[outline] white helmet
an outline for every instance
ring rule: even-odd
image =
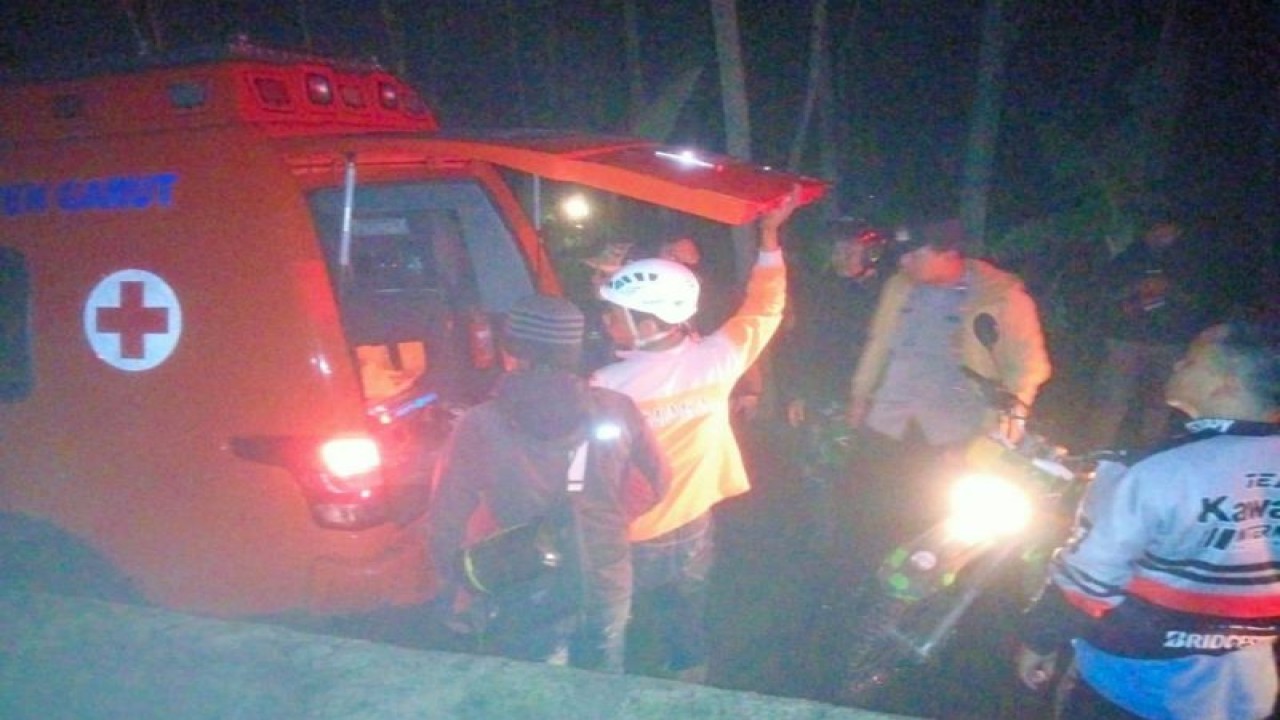
[[[627,309],[651,314],[666,323],[679,324],[688,320],[696,313],[701,285],[697,277],[689,268],[675,261],[658,258],[648,258],[629,263],[614,273],[600,289],[602,299]]]

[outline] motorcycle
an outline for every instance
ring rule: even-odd
[[[948,510],[942,520],[922,534],[896,547],[883,559],[874,578],[862,585],[855,606],[860,614],[845,668],[841,700],[857,706],[873,706],[876,695],[898,676],[934,660],[981,597],[1011,587],[1022,596],[1015,599],[1025,604],[1043,585],[1050,553],[1067,538],[1077,504],[1091,475],[1094,457],[1074,456],[1035,432],[1011,432],[1026,422],[1025,407],[999,383],[964,368],[1001,418],[1000,430],[973,440],[965,449],[961,474],[950,483]],[[975,322],[975,334],[990,351],[999,336],[993,317],[983,314]]]

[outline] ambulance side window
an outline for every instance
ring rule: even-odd
[[[30,307],[30,280],[24,256],[15,250],[0,246],[0,402],[16,402],[24,399],[30,394],[34,381],[32,365]]]

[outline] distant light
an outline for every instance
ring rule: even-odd
[[[667,159],[674,160],[683,165],[708,169],[713,169],[717,167],[715,163],[709,162],[700,158],[691,150],[685,150],[678,152],[660,151],[655,151],[655,155]]]
[[[592,211],[591,204],[583,194],[575,194],[565,198],[560,205],[560,209],[566,220],[575,224],[583,222],[590,216]]]

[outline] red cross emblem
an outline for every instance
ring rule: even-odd
[[[146,270],[129,269],[115,272],[98,282],[85,301],[83,320],[86,337],[96,356],[105,363],[122,370],[136,372],[149,370],[164,362],[177,348],[183,330],[183,316],[177,294],[163,278]]]
[[[121,306],[113,308],[103,307],[97,309],[97,328],[99,332],[120,334],[121,357],[125,358],[138,359],[145,357],[144,339],[147,334],[162,334],[168,332],[168,309],[161,307],[147,307],[144,303],[144,283],[140,281],[125,281],[120,283]]]

